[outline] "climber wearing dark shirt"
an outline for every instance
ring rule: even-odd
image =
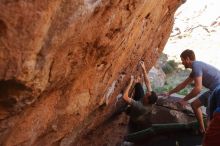
[[[147,88],[147,93],[145,94],[142,86],[139,82],[135,84],[134,89],[134,93],[133,98],[129,97],[129,91],[134,81],[134,77],[132,75],[130,81],[130,82],[126,89],[124,93],[123,98],[130,106],[130,113],[129,111],[130,119],[130,123],[135,127],[133,131],[137,130],[135,131],[141,130],[150,126],[151,123],[150,122],[149,118],[151,113],[151,109],[152,105],[156,102],[157,98],[157,97],[156,93],[152,91],[151,85],[145,69],[144,62],[140,62],[144,76],[144,80]]]

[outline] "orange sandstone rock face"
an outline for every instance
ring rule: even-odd
[[[70,0],[66,1],[60,0],[47,1],[43,0],[37,0],[29,1],[21,0],[17,1],[5,0],[0,0],[0,7],[1,11],[0,16],[0,120],[0,145],[10,146],[15,145],[29,146],[40,145],[71,145],[75,144],[80,145],[89,141],[89,136],[94,136],[98,135],[97,139],[99,142],[92,145],[100,144],[105,141],[107,135],[111,141],[112,146],[122,140],[122,136],[115,136],[113,128],[120,128],[121,135],[126,132],[125,126],[122,126],[128,117],[122,115],[117,118],[111,118],[117,110],[116,103],[118,96],[125,87],[130,75],[136,73],[136,67],[139,60],[144,59],[148,70],[153,66],[163,49],[171,32],[174,20],[173,15],[177,8],[182,4],[182,0],[87,0]],[[91,133],[94,129],[106,131],[105,134],[100,134],[103,132],[96,132]],[[90,145],[95,138],[91,138]],[[111,127],[111,133],[107,131]]]

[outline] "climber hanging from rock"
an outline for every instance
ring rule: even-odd
[[[142,62],[141,60],[140,65],[142,69],[142,72],[144,76],[144,79],[147,90],[146,94],[145,94],[141,83],[140,82],[140,78],[139,76],[134,79],[134,75],[133,77],[132,75],[129,83],[123,95],[123,99],[127,102],[126,103],[130,105],[129,110],[127,110],[127,112],[130,116],[130,120],[129,125],[130,132],[134,132],[149,127],[151,124],[149,118],[149,114],[151,114],[151,110],[152,106],[157,100],[158,98],[156,94],[152,89],[150,81],[146,71],[145,66],[143,60]],[[135,82],[133,98],[132,99],[129,95],[129,92],[134,82]]]

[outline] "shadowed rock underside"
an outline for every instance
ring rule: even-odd
[[[34,0],[30,1],[22,0],[0,0],[0,7],[1,11],[0,16],[0,145],[8,146],[17,145],[28,146],[51,145],[56,146],[81,145],[83,141],[89,140],[89,136],[97,136],[98,144],[90,140],[90,145],[98,145],[107,143],[105,140],[107,136],[109,140],[107,144],[114,145],[123,139],[123,135],[126,131],[126,126],[127,117],[123,115],[118,116],[117,111],[120,109],[116,105],[117,100],[126,85],[130,75],[136,73],[138,61],[142,59],[146,62],[147,71],[153,66],[160,55],[166,43],[171,32],[174,20],[173,16],[176,10],[183,2],[182,0],[102,0],[71,0],[67,1],[59,0],[48,1],[42,0]],[[94,132],[92,131],[101,130],[106,132]],[[118,133],[113,130],[119,128]]]

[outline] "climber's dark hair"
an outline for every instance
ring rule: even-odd
[[[151,91],[151,95],[147,98],[149,98],[149,104],[153,104],[157,101],[158,97],[154,91]]]

